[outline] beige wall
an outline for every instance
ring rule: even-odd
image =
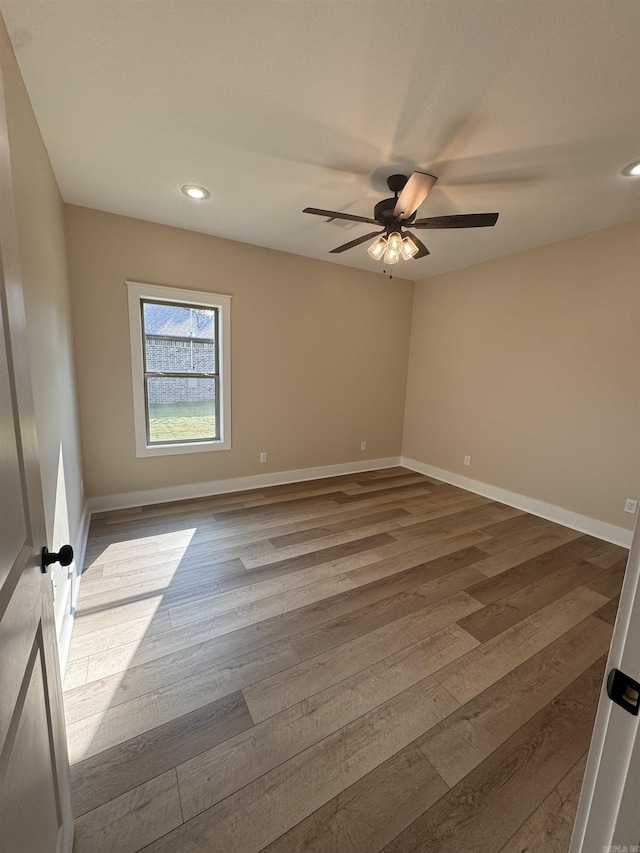
[[[640,499],[640,222],[634,222],[428,279],[415,287],[403,446],[404,456],[622,527],[632,528],[634,517],[623,512],[625,497]],[[462,466],[465,453],[471,456],[471,467]]]
[[[92,497],[400,455],[413,284],[350,268],[89,209],[66,206],[66,221],[87,493]],[[137,459],[135,453],[126,285],[129,280],[232,295],[232,450]],[[260,451],[268,452],[268,464],[259,464]],[[360,441],[367,440],[367,452],[360,452]]]
[[[3,22],[0,17],[0,61],[4,82],[21,262],[37,431],[39,445],[48,542],[49,548],[56,548],[69,540],[75,547],[83,509],[80,485],[82,474],[66,259],[62,200],[50,164]],[[71,588],[67,570],[56,567],[53,572],[57,587],[56,614],[58,623],[69,609]]]

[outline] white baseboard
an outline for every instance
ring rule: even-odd
[[[271,486],[325,478],[398,466],[400,462],[400,457],[389,457],[380,459],[336,464],[303,469],[292,470],[177,486],[90,498],[88,502],[91,513],[136,507],[146,505],[205,497],[233,492],[263,488]]]
[[[74,559],[71,565],[71,580],[70,603],[58,632],[58,638],[59,660],[62,679],[64,679],[64,675],[68,658],[76,609],[88,538],[91,514],[86,501],[74,545]]]
[[[633,531],[583,515],[513,492],[405,457],[401,457],[400,464],[404,467],[472,492],[568,527],[626,548],[630,548]]]

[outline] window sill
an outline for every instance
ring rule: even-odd
[[[178,444],[172,444],[160,445],[162,444],[138,446],[136,449],[136,456],[139,458],[144,457],[161,456],[192,453],[199,452],[208,452],[222,450],[231,450],[231,441],[216,440],[216,441],[189,442]]]

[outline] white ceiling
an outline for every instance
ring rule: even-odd
[[[495,228],[421,232],[432,255],[393,269],[396,275],[417,279],[640,217],[640,180],[622,177],[622,168],[640,158],[640,4],[635,0],[384,0],[145,0],[0,0],[3,12],[63,196],[69,202],[380,272],[381,266],[366,254],[366,244],[337,257],[328,250],[371,230],[371,226],[326,221],[300,212],[307,205],[371,216],[374,203],[386,196],[386,175],[421,168],[440,177],[419,216],[499,210],[500,218]],[[212,192],[207,202],[190,202],[179,191],[186,182],[204,185]]]

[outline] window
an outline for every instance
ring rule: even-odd
[[[130,335],[131,339],[136,452],[138,457],[230,448],[230,369],[229,365],[230,297],[213,294],[128,282]]]

